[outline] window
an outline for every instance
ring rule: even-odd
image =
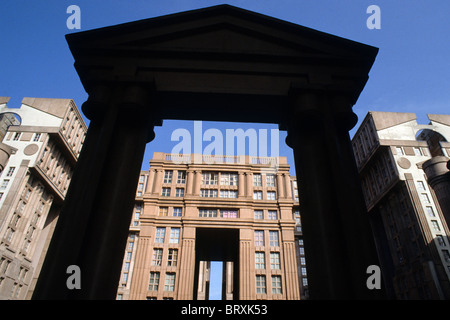
[[[218,195],[218,190],[214,189],[201,189],[201,197],[217,197]]]
[[[256,252],[255,255],[255,268],[258,269],[265,269],[265,261],[264,252]]]
[[[171,228],[170,239],[169,243],[173,243],[177,244],[179,243],[180,235],[180,228]]]
[[[253,177],[253,185],[256,186],[262,186],[262,178],[261,174],[254,174]]]
[[[184,197],[184,190],[186,189],[182,188],[176,188],[176,192],[175,196],[178,197]]]
[[[426,191],[425,186],[423,182],[424,181],[417,181],[417,189],[420,191]]]
[[[271,247],[275,247],[279,246],[279,238],[278,231],[269,231],[269,235],[270,245]]]
[[[303,276],[307,276],[307,269],[305,267],[301,267],[301,275]]]
[[[220,174],[220,184],[222,185],[237,186],[238,184],[238,174],[236,173],[230,173],[224,172]]]
[[[223,198],[237,198],[238,196],[238,192],[235,190],[220,190],[220,197]]]
[[[440,228],[438,222],[435,220],[431,220],[432,226],[434,230],[434,231],[439,232],[440,230]]]
[[[173,216],[177,217],[181,217],[182,215],[182,207],[174,207],[173,210]]]
[[[267,200],[276,200],[276,192],[274,191],[267,191]]]
[[[280,275],[273,275],[272,278],[272,294],[282,294],[281,277]]]
[[[238,212],[237,210],[233,210],[221,209],[220,212],[220,217],[223,218],[238,218]]]
[[[217,209],[199,209],[199,217],[217,217]]]
[[[155,266],[161,266],[162,263],[163,249],[157,248],[153,250],[152,265]]]
[[[280,253],[278,252],[271,252],[270,255],[270,261],[271,269],[280,269]]]
[[[449,263],[450,261],[450,254],[448,250],[442,250],[443,255],[446,262]]]
[[[168,259],[167,266],[175,267],[177,266],[178,250],[179,249],[169,249],[168,255]]]
[[[168,207],[160,207],[159,216],[168,216]]]
[[[174,291],[175,283],[175,273],[166,273],[165,284],[164,291]]]
[[[273,210],[269,210],[268,213],[268,219],[273,220],[277,220],[277,211]]]
[[[430,206],[426,206],[425,209],[426,212],[429,217],[435,217],[435,214],[433,208]]]
[[[418,147],[413,147],[414,153],[416,156],[422,156],[422,152],[420,148]]]
[[[262,191],[254,191],[253,195],[253,199],[257,200],[261,200],[262,198]]]
[[[431,202],[430,201],[428,195],[425,193],[421,193],[421,200],[425,203],[427,204]]]
[[[271,174],[267,174],[266,177],[266,183],[267,187],[275,187],[275,175]]]
[[[10,167],[8,171],[6,176],[9,177],[11,177],[13,174],[15,170],[15,167]]]
[[[256,275],[256,293],[259,294],[265,294],[266,292],[266,279],[265,275]]]
[[[397,155],[404,155],[404,153],[402,147],[395,147]]]
[[[437,235],[437,237],[436,238],[439,244],[439,246],[446,246],[444,238],[442,235]]]
[[[254,210],[254,219],[263,219],[263,210]]]
[[[151,291],[158,291],[159,284],[160,274],[159,272],[150,272],[149,286],[148,290]]]
[[[254,234],[255,240],[254,239],[255,245],[256,246],[264,246],[264,231],[260,230],[255,230]]]
[[[171,170],[165,170],[164,176],[163,183],[172,183],[172,181],[173,171]]]
[[[35,133],[33,140],[34,142],[38,142],[40,138],[41,134],[42,133]]]
[[[164,243],[165,231],[165,227],[157,227],[156,230],[155,243]]]
[[[6,189],[8,185],[10,180],[9,179],[5,179],[0,186],[0,188],[1,190]]]
[[[163,187],[162,190],[162,196],[170,196],[171,188],[165,187]]]
[[[13,141],[18,141],[20,138],[21,133],[20,132],[16,132],[13,138]]]
[[[206,172],[202,173],[202,184],[207,185],[217,185],[218,183],[218,173],[212,172]]]
[[[177,184],[185,184],[186,178],[186,171],[178,171],[177,182]]]

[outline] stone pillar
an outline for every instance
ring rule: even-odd
[[[246,196],[249,198],[253,198],[253,173],[249,172],[244,173],[246,174]]]
[[[193,194],[194,176],[194,172],[191,170],[187,170],[186,185],[187,183],[186,195],[191,195]]]
[[[184,227],[183,236],[180,270],[179,277],[179,291],[178,298],[181,300],[192,300],[194,295],[194,287],[195,253],[195,228]]]
[[[137,258],[133,272],[132,282],[130,288],[130,300],[141,300],[145,299],[148,290],[149,280],[149,268],[151,261],[152,250],[150,250],[151,246],[152,238],[149,236],[140,236],[138,240],[137,246],[137,252],[136,256]]]
[[[238,184],[238,188],[239,198],[244,197],[245,195],[245,179],[244,172],[240,171],[239,170],[238,177],[239,177]]]
[[[225,300],[233,300],[233,291],[234,285],[233,281],[234,277],[234,262],[232,261],[225,261],[223,264],[223,285],[222,283],[223,289],[222,298],[225,298]]]
[[[276,181],[277,190],[277,194],[279,199],[284,198],[285,198],[284,188],[283,177],[281,173],[279,173],[276,175],[277,183]]]
[[[357,118],[351,109],[351,105],[343,98],[335,98],[320,92],[303,92],[292,90],[291,95],[291,109],[289,115],[287,144],[293,148],[297,176],[302,186],[300,194],[300,207],[303,230],[305,251],[308,268],[308,282],[311,299],[374,299],[383,297],[382,290],[369,290],[366,285],[368,276],[367,269],[370,265],[379,265],[378,259],[371,230],[348,132],[356,123]]]
[[[450,226],[450,161],[447,157],[441,156],[436,156],[427,161],[423,163],[422,167],[427,177],[428,184],[431,186],[438,200],[441,209],[445,219],[448,226]]]
[[[132,212],[138,180],[146,143],[154,138],[153,127],[154,119],[150,102],[151,89],[132,85],[118,85],[114,87],[97,86],[89,92],[89,99],[82,105],[82,110],[91,121],[81,153],[66,198],[65,203],[58,220],[36,288],[33,299],[115,299]],[[81,289],[68,289],[66,282],[71,274],[67,274],[67,269],[71,264],[80,267]]]

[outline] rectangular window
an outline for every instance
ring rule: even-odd
[[[426,206],[425,209],[426,212],[429,217],[435,217],[435,214],[433,208],[430,206]]]
[[[276,192],[274,191],[267,191],[267,200],[276,200]]]
[[[264,252],[256,252],[255,255],[255,268],[258,269],[265,269],[265,261]]]
[[[170,243],[173,243],[177,244],[179,243],[180,235],[180,228],[171,228],[170,239]]]
[[[18,141],[20,139],[21,133],[20,132],[16,132],[13,138],[13,141]]]
[[[182,215],[182,207],[174,207],[173,210],[173,216],[177,217],[181,217]]]
[[[416,156],[422,156],[422,153],[420,148],[418,147],[413,147],[414,153]]]
[[[222,172],[220,175],[220,183],[221,185],[236,186],[238,185],[238,175],[239,174],[235,173]]]
[[[6,176],[9,177],[11,177],[13,174],[15,170],[15,167],[10,167],[8,171]]]
[[[165,284],[164,291],[174,291],[175,283],[175,273],[166,273]]]
[[[442,250],[443,256],[444,256],[444,260],[448,263],[450,262],[450,254],[448,250]]]
[[[165,227],[157,227],[156,230],[155,243],[164,243],[165,233]]]
[[[217,217],[217,209],[199,209],[199,217]]]
[[[149,286],[148,290],[151,291],[158,291],[159,284],[160,274],[159,272],[150,272]]]
[[[426,191],[425,186],[423,182],[424,181],[417,181],[417,189],[420,191]]]
[[[171,188],[165,187],[163,187],[162,190],[162,196],[168,196],[166,197],[170,196]]]
[[[272,247],[278,247],[279,245],[279,236],[278,231],[269,231],[269,235],[270,245]]]
[[[235,190],[220,190],[220,197],[223,198],[237,198],[238,196],[238,192]]]
[[[207,185],[217,185],[218,183],[218,173],[214,172],[203,172],[202,175],[202,184]]]
[[[272,294],[282,294],[282,290],[281,277],[280,275],[273,275],[272,278]]]
[[[169,249],[168,256],[168,261],[167,266],[176,267],[177,265],[178,254],[178,250],[176,249]]]
[[[177,184],[185,184],[186,178],[186,171],[178,171],[177,182]]]
[[[253,199],[258,200],[262,200],[262,191],[254,191],[253,194]]]
[[[223,218],[238,218],[238,210],[233,210],[221,209],[220,212],[220,217]]]
[[[201,189],[201,197],[217,197],[218,195],[218,190],[214,189]]]
[[[9,179],[5,179],[0,186],[0,190],[2,190],[6,189],[8,185],[10,180]]]
[[[159,214],[159,216],[168,216],[168,207],[160,207]]]
[[[397,155],[404,155],[403,148],[401,147],[395,147]]]
[[[278,252],[271,252],[270,255],[270,259],[271,269],[280,269],[280,253]]]
[[[421,200],[425,203],[427,204],[431,202],[430,201],[428,195],[425,193],[421,193]]]
[[[163,249],[157,248],[158,249],[153,249],[152,265],[155,266],[161,266],[162,263]]]
[[[254,239],[255,245],[256,246],[264,246],[264,231],[260,230],[255,230],[254,234],[255,240]]]
[[[446,246],[446,244],[443,236],[441,235],[437,235],[437,237],[436,238],[439,244],[439,246]]]
[[[267,187],[275,187],[275,175],[271,174],[267,174],[266,177],[266,183]]]
[[[254,210],[254,219],[263,219],[263,210]]]
[[[277,218],[277,211],[273,210],[269,210],[268,213],[268,218],[271,220],[277,220],[278,216]]]
[[[171,170],[165,170],[163,183],[172,183],[172,181],[173,171]]]
[[[264,275],[257,275],[256,278],[256,293],[259,294],[265,294],[266,292],[266,276]]]
[[[262,186],[262,178],[261,174],[254,174],[253,177],[253,185],[256,186]]]
[[[440,228],[438,222],[435,220],[431,220],[432,226],[434,230],[434,231],[439,232],[440,230]]]
[[[184,193],[185,189],[183,188],[176,188],[176,192],[175,196],[178,197],[184,197]]]

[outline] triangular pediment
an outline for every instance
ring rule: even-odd
[[[85,49],[92,52],[93,49],[107,51],[116,50],[120,51],[127,50],[131,52],[138,50],[148,51],[183,52],[208,52],[225,54],[229,53],[256,54],[280,56],[295,56],[302,57],[306,56],[347,58],[358,59],[362,56],[372,58],[376,52],[375,48],[298,25],[228,5],[217,6],[149,19],[83,32],[67,35],[69,44],[74,54],[80,53]]]

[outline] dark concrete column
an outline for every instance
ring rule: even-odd
[[[291,92],[291,108],[289,116],[287,144],[293,148],[297,175],[299,182],[300,207],[303,230],[306,259],[308,270],[308,283],[311,299],[373,299],[382,297],[382,290],[368,289],[366,283],[369,276],[366,272],[369,265],[379,265],[375,247],[348,132],[356,123],[356,117],[351,110],[351,105],[344,99],[332,97],[321,92],[297,92]]]
[[[83,104],[82,110],[91,121],[83,147],[66,198],[65,203],[59,218],[36,288],[33,299],[115,299],[124,250],[126,243],[138,179],[146,143],[154,138],[153,128],[154,119],[151,107],[151,89],[132,85],[123,85],[111,88],[106,86],[97,86],[89,95],[88,101]],[[79,266],[81,273],[81,289],[68,289],[66,282],[71,275],[66,272],[69,265]]]

